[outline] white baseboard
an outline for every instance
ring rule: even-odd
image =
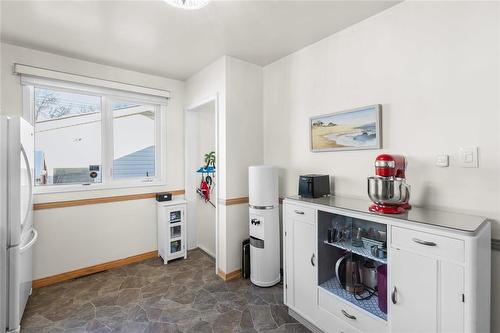
[[[210,256],[214,259],[215,259],[215,254],[214,254],[205,247],[202,245],[198,244],[198,246],[197,247]]]
[[[295,319],[304,326],[312,332],[317,333],[324,333],[324,332],[304,318],[296,312],[293,310],[289,308],[288,313],[289,311],[289,315]]]

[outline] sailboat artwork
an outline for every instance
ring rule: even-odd
[[[310,121],[311,151],[315,152],[328,151],[356,150],[367,149],[381,149],[381,105],[378,104],[335,113],[312,117]]]

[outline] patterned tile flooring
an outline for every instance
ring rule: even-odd
[[[35,290],[28,303],[21,326],[22,333],[95,332],[151,333],[155,332],[222,332],[265,332],[269,333],[288,332],[300,333],[309,331],[288,315],[287,307],[282,304],[283,292],[281,285],[269,288],[259,288],[251,284],[249,280],[240,279],[233,281],[225,282],[215,275],[214,262],[210,257],[200,250],[189,251],[188,259],[171,262],[166,265],[158,258],[148,260]]]

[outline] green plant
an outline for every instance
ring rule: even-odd
[[[214,168],[215,167],[216,157],[215,158],[215,153],[216,152],[212,151],[208,153],[207,152],[204,156],[204,159],[206,164],[206,168],[208,168],[211,164]]]

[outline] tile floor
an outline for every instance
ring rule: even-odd
[[[149,332],[294,332],[310,332],[288,315],[287,307],[282,304],[283,291],[281,285],[270,288],[259,288],[254,286],[247,280],[240,279],[228,282],[224,282],[214,274],[214,260],[200,250],[189,251],[187,260],[174,261],[165,266],[161,260],[157,258],[50,286],[35,290],[28,303],[22,323],[22,333],[65,332]]]

